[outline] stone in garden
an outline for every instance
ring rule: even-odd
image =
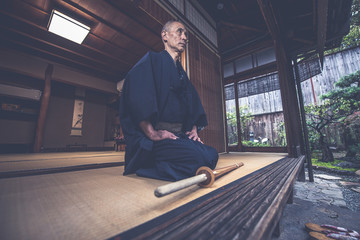
[[[354,182],[348,182],[340,181],[340,183],[344,186],[360,186],[360,183]]]
[[[350,189],[356,192],[360,193],[360,187],[354,187]]]
[[[324,174],[316,174],[315,176],[319,178],[330,180],[341,180],[341,179],[340,177],[332,176]]]

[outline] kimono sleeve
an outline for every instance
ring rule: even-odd
[[[128,113],[136,126],[138,126],[140,122],[146,120],[152,122],[157,118],[158,110],[157,98],[156,89],[150,55],[146,54],[139,62],[128,74],[125,81],[126,86],[126,90],[125,94],[124,99]]]
[[[196,125],[198,129],[198,131],[202,129],[208,125],[207,117],[199,96],[194,86],[190,83],[191,105],[191,118],[192,122],[190,126],[189,127]]]

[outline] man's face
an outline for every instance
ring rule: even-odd
[[[164,44],[169,48],[176,52],[183,52],[185,48],[187,40],[187,32],[183,24],[182,24],[178,22],[175,22],[170,26],[170,30],[162,33]]]

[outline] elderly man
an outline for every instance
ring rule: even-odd
[[[126,141],[125,166],[124,175],[135,173],[139,176],[171,181],[174,181],[193,176],[198,168],[202,166],[207,166],[214,169],[218,159],[218,154],[214,148],[203,144],[198,135],[198,131],[207,125],[206,115],[198,95],[195,89],[189,80],[179,61],[180,56],[186,47],[187,37],[187,32],[183,24],[177,21],[169,21],[164,25],[161,35],[165,50],[159,53],[149,52],[130,70],[126,77],[120,101],[120,120]]]

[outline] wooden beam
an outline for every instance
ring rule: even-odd
[[[274,40],[276,40],[281,37],[280,32],[280,30],[279,25],[277,21],[277,19],[274,15],[274,12],[270,3],[270,1],[264,0],[257,0],[259,6],[263,16],[268,29]]]
[[[318,49],[321,66],[322,68],[323,66],[324,56],[325,44],[326,40],[327,24],[328,1],[329,0],[318,0],[317,3],[317,49]]]
[[[240,108],[238,98],[239,100],[238,93],[238,86],[237,82],[234,82],[234,85],[233,85],[235,93],[235,102],[236,110],[237,134],[238,135],[237,138],[238,142],[237,147],[237,151],[243,151],[242,136],[242,132],[240,118]]]
[[[284,206],[291,195],[295,181],[300,169],[304,162],[304,156],[302,156],[298,159],[302,159],[296,163],[296,167],[295,167],[286,171],[292,172],[285,178],[286,180],[281,187],[281,190],[278,192],[276,196],[268,207],[266,211],[258,222],[256,226],[253,227],[250,235],[247,239],[261,240],[262,239],[270,239],[273,232],[282,215],[282,213],[285,207]],[[275,189],[280,187],[276,187]]]
[[[50,14],[28,2],[13,2],[17,5],[12,6],[16,9],[6,9],[7,11],[2,10],[1,13],[6,15],[16,20],[35,28],[36,31],[41,30],[47,33],[46,24],[37,19],[49,19]],[[89,35],[95,39],[100,42],[100,45],[107,45],[111,48],[121,51],[119,55],[124,56],[126,60],[132,55],[133,57],[140,58],[142,55],[135,54],[135,52],[123,47],[116,45],[108,40],[101,37],[90,31]],[[90,46],[85,42],[81,45],[82,49],[90,49],[108,57],[116,61],[122,61],[126,64],[128,64],[128,61],[122,60],[118,56],[114,56],[114,52],[108,53],[104,52]],[[34,11],[38,15],[42,17],[36,17],[36,21],[33,19],[28,19],[29,17],[17,14],[16,11],[20,11],[18,10],[25,11]],[[43,40],[44,36],[40,36],[39,39]],[[128,35],[124,35],[125,38],[128,38]],[[91,20],[96,21],[96,18]],[[87,52],[86,55],[90,55]],[[114,32],[116,31],[114,28]]]
[[[225,26],[238,29],[243,30],[249,31],[262,33],[266,33],[267,32],[261,29],[256,28],[245,25],[240,24],[236,23],[233,23],[225,21],[220,21],[219,23]]]
[[[301,124],[296,90],[292,67],[290,60],[288,58],[285,44],[286,36],[281,33],[279,23],[271,4],[271,2],[267,0],[257,0],[259,6],[266,23],[266,24],[274,42],[275,51],[278,69],[279,80],[281,96],[282,101],[285,125],[288,152],[290,157],[297,157],[297,147],[303,148],[301,140],[302,133],[301,130]]]
[[[69,54],[68,60],[73,61],[80,58],[84,59],[80,61],[82,65],[88,65],[92,63],[97,63],[89,68],[99,69],[102,73],[105,69],[109,69],[112,64],[114,69],[111,72],[119,71],[119,65],[114,64],[117,62],[126,66],[121,70],[126,71],[131,66],[129,62],[113,55],[107,54],[89,46],[83,45],[79,46],[79,45],[57,37],[51,33],[48,32],[46,28],[40,26],[14,15],[14,14],[0,10],[0,16],[1,22],[7,24],[0,24],[0,27],[3,31],[2,38],[16,42],[16,36],[18,36],[18,42],[23,42],[31,48],[35,49],[37,45],[42,45],[47,49],[51,48],[52,50],[48,53],[54,55],[61,52],[64,58],[64,54]],[[11,33],[14,39],[4,32]],[[33,44],[27,44],[29,40]],[[107,59],[106,63],[103,59]]]
[[[92,75],[92,73],[97,73],[98,77],[102,73],[102,77],[113,81],[120,76],[115,76],[115,69],[111,70],[103,63],[95,63],[90,59],[83,58],[75,54],[69,53],[60,49],[55,46],[47,44],[43,42],[39,42],[32,38],[21,33],[17,32],[11,32],[12,29],[2,29],[2,33],[6,33],[0,37],[0,43],[10,46],[16,49],[49,59],[56,62],[67,65],[71,67],[77,67],[82,70]]]
[[[292,40],[303,43],[308,45],[313,46],[314,42],[300,37],[291,37],[293,38],[289,38]]]
[[[276,71],[277,69],[276,63],[269,63],[265,65],[264,65],[254,68],[244,71],[240,73],[236,73],[236,74],[230,77],[225,78],[224,81],[225,84],[230,84],[236,82],[240,82],[244,80],[248,80],[249,79],[257,76],[267,74]]]
[[[33,148],[34,153],[39,153],[43,144],[43,136],[48,107],[51,93],[51,81],[53,70],[53,65],[49,64],[47,68],[46,69],[45,76],[44,89],[41,98],[41,102],[38,120],[37,122],[36,135],[35,134],[34,150]]]
[[[309,182],[314,182],[313,170],[311,156],[309,138],[308,129],[306,125],[306,116],[304,106],[304,102],[303,98],[301,85],[298,67],[297,59],[295,59],[294,62],[295,76],[296,76],[295,80],[296,82],[299,99],[301,118],[302,127],[303,131],[303,135],[305,151],[305,155],[307,163],[309,178]],[[305,172],[303,172],[304,176],[300,175],[298,176],[304,178],[299,180],[305,180]]]
[[[135,37],[131,36],[122,29],[115,24],[106,19],[101,16],[99,16],[93,12],[91,12],[95,10],[93,8],[92,11],[85,8],[80,4],[85,4],[79,0],[79,4],[74,2],[70,0],[64,0],[61,2],[63,2],[74,8],[74,9],[82,12],[88,15],[97,20],[97,21],[106,25],[129,38],[133,41],[143,46],[147,49],[149,50],[156,51],[153,47],[141,41]],[[138,23],[139,27],[141,27],[149,31],[153,34],[155,34],[154,32],[145,27],[140,23],[132,18],[130,16],[126,15],[130,19]],[[109,1],[104,1],[108,3],[101,6],[108,9],[111,8],[111,9],[115,8]],[[116,9],[122,14],[125,14],[118,9],[117,7]],[[157,35],[160,40],[160,33]]]
[[[313,13],[312,12],[308,12],[303,14],[293,16],[290,18],[295,19],[300,19],[308,17],[311,17]]]

